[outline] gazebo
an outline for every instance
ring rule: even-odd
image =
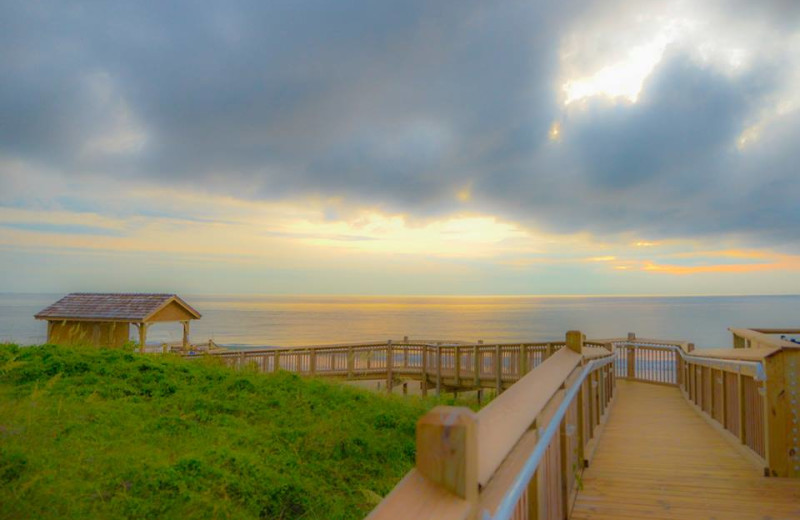
[[[119,347],[129,341],[131,323],[138,328],[140,349],[144,351],[148,328],[152,323],[169,322],[180,322],[183,326],[183,347],[188,348],[189,341],[190,320],[199,319],[202,315],[175,294],[86,293],[71,293],[36,314],[34,318],[48,321],[47,338],[48,343],[67,344],[89,344],[97,346]]]

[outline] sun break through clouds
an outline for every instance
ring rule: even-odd
[[[800,35],[800,9],[794,1],[562,2],[281,2],[3,3],[0,16],[0,290],[156,289],[275,292],[426,293],[797,293],[800,276]]]

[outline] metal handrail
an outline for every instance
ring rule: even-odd
[[[598,368],[613,362],[617,357],[615,353],[609,356],[593,360],[586,364],[581,372],[579,377],[567,391],[563,400],[553,416],[523,467],[501,501],[493,517],[487,510],[483,511],[482,520],[509,520],[513,515],[517,504],[533,476],[559,427],[574,399],[588,375]]]
[[[626,345],[641,346],[653,349],[672,350],[677,351],[684,361],[690,361],[695,364],[699,365],[712,367],[722,365],[738,367],[740,372],[742,366],[750,366],[755,368],[756,375],[753,380],[760,381],[767,381],[766,373],[762,362],[756,361],[735,360],[720,358],[711,358],[687,353],[681,348],[675,345],[649,344],[645,342],[628,341],[616,342],[615,345]]]

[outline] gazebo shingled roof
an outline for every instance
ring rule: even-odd
[[[183,325],[183,345],[186,349],[189,344],[189,320],[199,319],[202,315],[175,294],[121,293],[71,293],[36,314],[34,318],[48,321],[48,341],[73,341],[76,336],[80,342],[91,336],[93,344],[104,342],[115,345],[128,341],[128,324],[135,325],[139,330],[140,350],[145,351],[147,328],[155,322],[180,321]],[[126,324],[124,329],[117,328],[117,324]]]
[[[198,319],[202,316],[175,294],[112,293],[71,293],[36,314],[34,318],[52,320],[62,319],[73,320],[101,320],[135,322],[143,322],[174,299],[178,303]]]

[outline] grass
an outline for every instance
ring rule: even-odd
[[[48,346],[24,347],[0,344],[0,518],[200,518],[339,519],[362,518],[414,464],[414,426],[418,417],[437,403],[432,399],[381,395],[334,382],[305,379],[289,373],[265,374],[234,371],[210,360],[187,361],[173,356],[146,356],[118,350]]]

